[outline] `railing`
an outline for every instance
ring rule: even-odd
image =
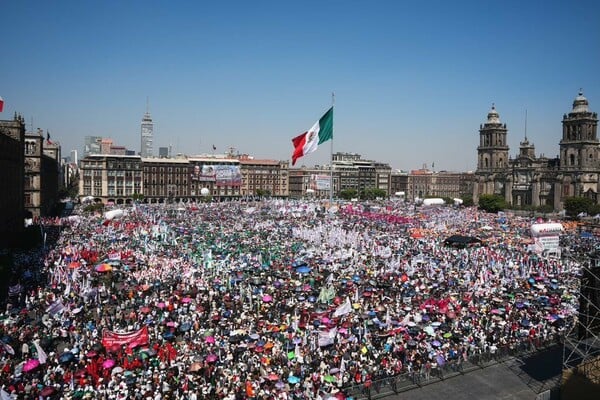
[[[352,383],[341,388],[346,394],[356,400],[381,398],[421,387],[433,383],[481,369],[515,358],[526,357],[549,348],[551,346],[559,344],[561,340],[555,339],[546,341],[538,340],[531,342],[524,342],[511,346],[507,345],[491,352],[472,355],[466,360],[459,358],[452,360],[447,360],[443,366],[432,363],[431,369],[422,368],[418,371],[414,371],[392,376],[377,376],[369,382],[365,382],[358,384]]]

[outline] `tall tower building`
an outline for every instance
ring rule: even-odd
[[[141,126],[141,148],[140,153],[141,157],[153,157],[153,122],[147,107],[146,113],[144,115],[142,119]]]
[[[590,112],[588,100],[584,97],[581,90],[573,103],[572,111],[568,114],[564,115],[562,120],[563,130],[562,138],[560,142],[560,160],[561,170],[566,171],[596,168],[600,167],[597,163],[599,159],[599,147],[600,143],[597,136],[597,113]]]
[[[78,154],[77,150],[72,149],[70,153],[70,159],[71,163],[78,165]]]
[[[478,171],[494,172],[503,170],[508,164],[508,157],[509,148],[507,144],[507,131],[506,124],[502,124],[494,104],[487,116],[487,122],[480,126],[480,143],[477,149],[478,153]]]
[[[560,190],[563,196],[582,196],[589,197],[598,202],[598,195],[600,171],[600,143],[597,136],[597,126],[598,122],[597,113],[590,111],[588,101],[580,90],[574,101],[571,112],[564,115],[562,120],[563,130],[562,138],[559,143],[560,149],[560,170],[562,174],[562,186]]]
[[[102,137],[100,136],[85,136],[84,148],[83,155],[84,158],[92,154],[100,154],[101,152],[101,145]]]
[[[511,195],[505,191],[507,181],[509,177],[507,173],[507,169],[509,156],[509,148],[507,144],[507,129],[506,124],[502,124],[494,104],[493,105],[487,116],[487,120],[484,124],[480,124],[479,134],[480,138],[480,142],[477,148],[478,160],[476,174],[476,183],[474,186],[474,201],[478,201],[479,195],[484,194],[495,194],[503,196]]]

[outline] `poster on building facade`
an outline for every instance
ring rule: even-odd
[[[329,190],[330,188],[330,183],[331,177],[328,175],[321,175],[313,174],[312,176],[311,174],[310,188],[314,190]]]
[[[227,165],[214,165],[215,174],[215,178],[216,186],[241,186],[242,182],[242,175],[239,166]]]

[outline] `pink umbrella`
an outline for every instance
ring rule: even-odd
[[[214,362],[219,358],[214,354],[210,354],[206,357],[206,361],[209,362]]]
[[[38,366],[39,368],[40,363],[38,359],[29,359],[23,366],[23,372],[29,372],[35,370]]]
[[[176,324],[174,323],[176,322],[170,321],[166,323],[166,326],[169,327],[175,327]]]
[[[109,369],[115,366],[116,364],[115,360],[110,359],[107,359],[102,363],[102,367],[106,369]]]
[[[95,270],[98,272],[109,272],[113,270],[113,269],[112,265],[105,263],[104,264],[100,264],[95,267]]]
[[[166,304],[163,302],[158,302],[156,306],[161,309],[164,308],[165,308]]]
[[[272,296],[268,295],[264,295],[262,298],[263,301],[266,302],[271,302],[272,300]]]
[[[192,299],[189,297],[185,297],[180,301],[185,304],[190,303]]]
[[[215,342],[215,338],[212,336],[208,336],[205,338],[205,342],[210,344],[214,344]]]

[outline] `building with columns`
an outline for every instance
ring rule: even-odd
[[[519,152],[515,158],[509,158],[509,148],[507,144],[508,125],[501,122],[499,114],[494,105],[488,114],[486,122],[480,125],[479,135],[480,141],[477,151],[478,159],[473,188],[473,200],[478,203],[479,195],[492,194],[503,196],[507,203],[513,206],[550,206],[555,210],[561,210],[566,197],[578,196],[591,198],[597,204],[600,200],[599,193],[600,159],[600,143],[597,136],[597,113],[590,111],[587,98],[580,92],[573,102],[572,109],[568,114],[564,114],[562,122],[562,137],[559,142],[560,155],[554,159],[535,155],[535,145],[529,141],[526,135],[520,143]]]

